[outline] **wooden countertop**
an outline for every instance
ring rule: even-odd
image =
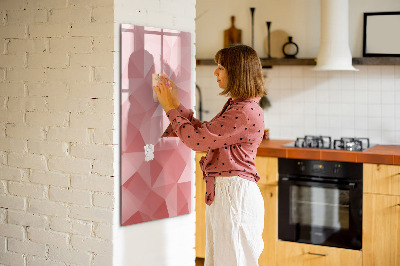
[[[318,160],[365,163],[385,164],[394,165],[400,165],[400,145],[376,145],[369,149],[362,152],[352,151],[330,150],[321,149],[303,148],[282,147],[282,145],[295,141],[293,140],[263,140],[263,141],[257,151],[257,156],[263,156],[283,158]]]

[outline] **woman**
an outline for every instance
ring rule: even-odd
[[[193,111],[187,109],[179,103],[176,94],[177,89],[175,85],[170,79],[163,75],[154,90],[162,107],[165,111],[171,123],[163,136],[177,136],[190,148],[196,151],[208,151],[207,155],[200,160],[200,164],[206,184],[206,252],[205,265],[228,266],[258,265],[258,259],[263,249],[262,233],[264,225],[264,208],[263,199],[256,182],[260,179],[254,161],[258,147],[262,140],[264,131],[264,118],[263,111],[258,104],[260,97],[266,94],[264,88],[261,64],[259,58],[253,49],[244,45],[235,45],[218,51],[215,56],[215,61],[218,65],[214,73],[222,91],[219,95],[225,95],[230,97],[221,111],[209,122],[201,122],[193,117]]]

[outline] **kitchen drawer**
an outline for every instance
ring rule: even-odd
[[[278,158],[271,157],[257,156],[256,155],[255,162],[257,170],[257,171],[261,178],[258,182],[258,184],[267,185],[277,185],[278,183]]]
[[[277,266],[325,266],[362,266],[362,252],[357,250],[344,249],[314,245],[291,242],[283,241],[278,241],[277,256]]]
[[[395,165],[373,164],[363,164],[363,193],[371,193],[391,195],[400,195],[400,166]]]

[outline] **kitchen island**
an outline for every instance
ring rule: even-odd
[[[265,246],[259,260],[259,265],[347,265],[351,266],[362,265],[400,265],[400,145],[376,145],[364,151],[350,151],[286,147],[282,146],[295,140],[264,140],[258,149],[255,162],[261,178],[258,184],[264,198],[265,212],[265,223],[263,235]],[[361,163],[363,163],[363,187],[362,250],[354,250],[278,240],[278,158],[283,158]],[[204,190],[200,169],[196,166],[196,250],[196,257],[204,257],[205,235],[204,215],[205,205],[203,200]],[[205,153],[198,152],[195,157],[197,162]]]

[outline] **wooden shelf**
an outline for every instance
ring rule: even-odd
[[[316,65],[316,59],[312,58],[273,58],[269,59],[265,58],[260,58],[263,67],[270,67],[278,65]],[[359,58],[353,58],[352,62],[354,66],[355,65],[400,65],[400,57],[363,57]],[[196,65],[216,65],[213,59],[196,59]]]
[[[353,58],[352,63],[353,61],[353,65],[400,65],[400,57],[362,57],[360,58]]]

